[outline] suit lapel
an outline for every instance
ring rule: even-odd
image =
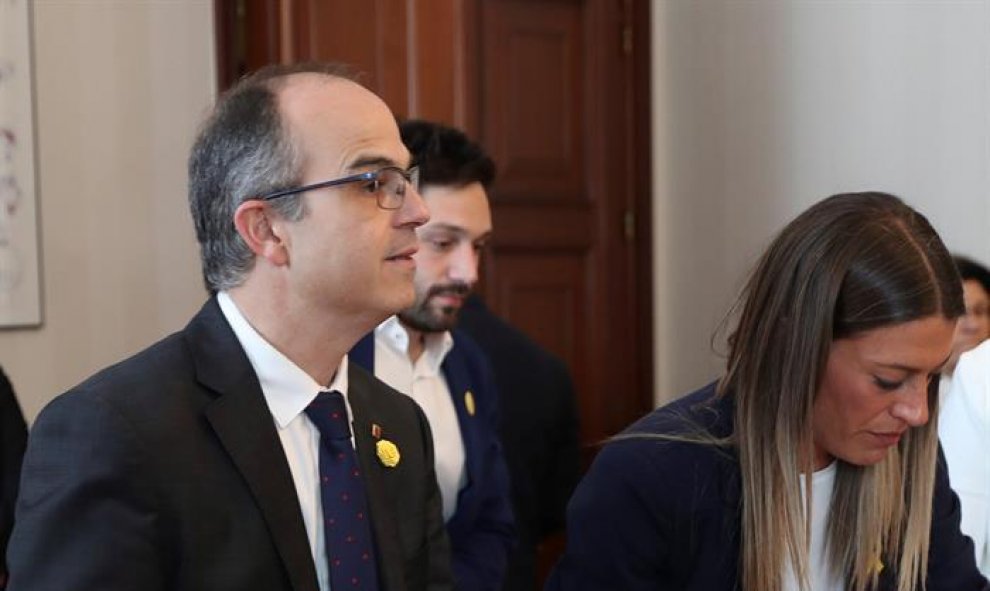
[[[367,370],[370,374],[374,375],[374,332],[370,332],[357,342],[348,354],[349,361],[356,363]]]
[[[318,591],[315,569],[290,470],[256,376],[244,352],[221,312],[215,299],[211,299],[185,330],[186,341],[191,349],[198,379],[203,385],[217,393],[217,397],[205,410],[206,418],[246,482],[267,524],[292,586],[296,591]]]
[[[372,434],[372,424],[378,424],[387,429],[388,425],[377,419],[373,394],[365,375],[351,368],[349,372],[348,400],[353,416],[352,430],[358,459],[365,482],[370,514],[374,531],[380,579],[384,582],[383,589],[390,591],[406,589],[403,573],[395,568],[405,563],[397,541],[399,537],[396,519],[386,493],[388,484],[383,479],[383,467],[377,458],[375,438]],[[384,436],[389,436],[386,429]]]
[[[460,491],[459,498],[471,493],[472,485],[477,479],[479,449],[477,422],[477,410],[475,394],[471,389],[471,382],[466,363],[462,358],[462,349],[458,348],[455,340],[454,346],[448,353],[441,366],[457,416],[464,446],[466,471],[468,477],[466,486]],[[468,398],[471,399],[471,409],[468,408]]]

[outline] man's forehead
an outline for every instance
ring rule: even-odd
[[[327,115],[335,114],[345,121],[349,118],[349,113],[355,110],[359,111],[368,109],[377,98],[374,94],[358,84],[346,79],[317,73],[298,73],[289,75],[275,87],[280,111],[288,120],[304,119],[317,114]]]
[[[341,169],[371,168],[390,165],[404,167],[408,165],[409,155],[399,136],[398,127],[390,110],[378,96],[358,84],[346,79],[319,74],[306,73],[291,75],[279,91],[279,105],[291,134],[301,141],[303,147],[325,154],[329,151],[337,154]]]
[[[424,201],[431,214],[431,219],[420,229],[425,232],[447,232],[460,234],[473,240],[490,234],[492,230],[492,218],[486,190],[478,181],[464,186],[452,185],[427,185],[420,191]]]

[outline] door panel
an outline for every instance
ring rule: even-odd
[[[499,167],[498,188],[499,200],[537,205],[549,201],[572,201],[587,200],[583,182],[584,136],[581,3],[485,2],[482,6],[481,26],[484,43],[482,60],[483,120],[482,137]]]
[[[319,0],[304,0],[293,3],[295,14],[291,29],[296,60],[322,60],[343,62],[351,65],[366,76],[362,81],[376,92],[400,115],[407,113],[409,94],[407,49],[409,45],[407,22],[406,3],[389,0],[365,0],[361,2],[330,2]]]
[[[495,229],[492,252],[485,273],[486,293],[497,311],[566,360],[575,378],[588,462],[598,444],[650,409],[652,373],[644,353],[651,351],[650,276],[643,272],[642,259],[649,256],[649,229],[636,222],[649,211],[648,171],[639,171],[648,121],[636,107],[637,94],[645,91],[636,80],[635,5],[632,1],[489,0],[481,2],[477,30],[480,37],[480,138],[498,163],[499,173],[492,201]]]

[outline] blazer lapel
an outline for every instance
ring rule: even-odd
[[[405,589],[405,581],[402,571],[395,568],[405,563],[398,543],[399,533],[396,524],[397,516],[393,512],[385,491],[387,486],[382,477],[382,466],[377,458],[376,439],[372,433],[372,425],[376,423],[373,395],[365,378],[359,371],[349,371],[348,400],[353,416],[352,429],[358,459],[364,479],[369,506],[369,510],[375,537],[379,575],[386,591],[397,591]]]
[[[349,361],[354,362],[364,368],[374,376],[374,331],[366,335],[354,345],[348,354]]]
[[[316,573],[290,470],[256,376],[243,350],[222,314],[215,299],[211,299],[185,330],[185,336],[196,365],[197,377],[204,386],[219,394],[205,410],[206,418],[249,487],[267,524],[293,589],[300,591],[318,591]]]
[[[456,339],[454,346],[447,355],[441,366],[458,419],[461,435],[465,450],[465,465],[468,478],[465,486],[460,492],[458,506],[460,506],[460,499],[473,491],[472,483],[476,481],[479,457],[479,446],[476,414],[477,410],[475,394],[471,389],[471,381],[467,369],[467,364],[461,358],[462,350],[458,349]]]

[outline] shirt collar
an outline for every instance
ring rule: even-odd
[[[245,352],[258,378],[268,407],[279,427],[284,428],[309,406],[319,392],[326,390],[339,391],[347,400],[348,388],[348,357],[344,355],[328,387],[324,387],[268,342],[251,326],[227,292],[221,292],[216,296],[219,306]]]
[[[423,354],[415,364],[434,376],[439,374],[442,363],[453,346],[453,338],[449,331],[445,331],[438,333],[425,333]],[[397,316],[393,315],[387,319],[375,328],[375,338],[381,342],[385,343],[387,347],[404,358],[408,360],[409,336],[406,328],[402,325]]]

